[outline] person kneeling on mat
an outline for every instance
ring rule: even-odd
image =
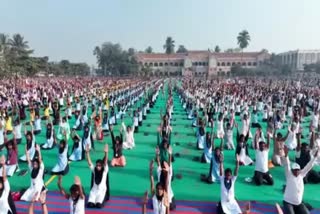
[[[86,154],[88,165],[92,172],[91,184],[91,188],[88,201],[87,207],[90,208],[102,208],[107,200],[109,200],[110,195],[109,184],[109,176],[108,171],[109,173],[108,160],[108,144],[106,144],[104,150],[105,155],[103,159],[104,160],[97,160],[96,163],[96,167],[92,164],[90,156],[89,149],[86,150]]]

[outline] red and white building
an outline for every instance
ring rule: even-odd
[[[144,67],[148,67],[152,69],[153,74],[158,73],[158,75],[164,75],[168,74],[172,75],[195,76],[206,76],[223,75],[231,71],[232,66],[239,65],[246,68],[255,68],[266,60],[270,59],[270,55],[266,52],[255,52],[233,53],[218,53],[207,51],[189,51],[186,53],[175,53],[171,54],[159,53],[137,53],[136,56],[138,62],[140,66],[140,69]]]

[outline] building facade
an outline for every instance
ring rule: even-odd
[[[294,51],[290,51],[278,54],[278,60],[281,65],[288,65],[291,69],[300,71],[303,70],[304,70],[304,65],[307,64],[311,64],[320,63],[320,50],[296,50]]]
[[[207,76],[222,75],[226,74],[231,71],[232,66],[239,65],[246,68],[255,68],[266,60],[270,59],[270,55],[266,52],[255,52],[233,53],[217,53],[209,51],[189,51],[185,53],[175,53],[171,54],[159,53],[137,53],[136,56],[140,69],[144,67],[148,67],[153,74],[164,75],[172,75],[195,76]]]

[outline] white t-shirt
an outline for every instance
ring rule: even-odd
[[[304,190],[304,184],[303,179],[313,166],[314,162],[314,158],[312,158],[306,166],[301,170],[299,175],[296,178],[291,171],[290,162],[288,157],[282,159],[284,163],[286,180],[286,186],[284,194],[284,201],[294,205],[300,205],[302,202]]]
[[[11,210],[9,205],[8,202],[8,197],[10,190],[10,186],[8,181],[7,179],[4,183],[4,184],[3,188],[4,186],[3,192],[0,198],[0,214],[7,214],[9,210]]]
[[[260,151],[258,148],[255,153],[256,159],[255,171],[259,171],[260,172],[265,173],[269,171],[268,168],[268,155],[269,149],[264,149],[266,150]]]
[[[70,214],[85,214],[85,199],[83,198],[82,200],[80,197],[75,205],[71,197],[69,198],[70,208]]]

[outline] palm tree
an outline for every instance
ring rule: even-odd
[[[165,53],[170,54],[174,53],[175,41],[171,38],[173,37],[167,37],[166,41],[163,47],[165,49]]]
[[[8,35],[4,34],[1,33],[0,36],[0,54],[2,54],[8,49],[9,45],[9,39]]]
[[[214,51],[214,52],[219,53],[221,52],[221,50],[219,46],[217,45],[216,44]]]
[[[244,30],[239,33],[237,38],[239,47],[240,48],[242,52],[241,56],[241,60],[242,62],[243,53],[243,49],[247,48],[249,44],[250,38],[250,36],[247,30]]]
[[[27,50],[29,49],[28,41],[25,41],[23,36],[22,36],[19,34],[14,34],[12,38],[13,39],[9,39],[9,43],[13,51],[17,52],[19,54],[30,54],[34,51]]]

